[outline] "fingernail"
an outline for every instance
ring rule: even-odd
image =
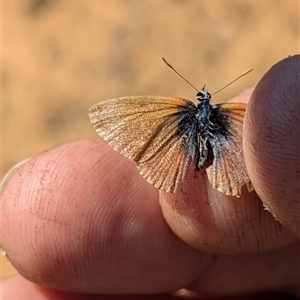
[[[23,160],[12,167],[6,174],[3,178],[0,184],[0,187],[1,191],[2,191],[4,187],[8,182],[14,173],[23,165],[32,158],[28,158],[24,160]]]

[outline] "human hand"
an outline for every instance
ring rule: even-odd
[[[17,169],[5,186],[2,197],[2,246],[16,268],[28,281],[19,275],[5,280],[3,284],[3,299],[38,299],[50,297],[57,299],[92,299],[87,293],[94,293],[93,299],[109,299],[102,294],[144,294],[141,299],[157,293],[170,293],[184,287],[201,295],[209,294],[219,296],[256,293],[263,291],[285,291],[299,295],[299,244],[296,237],[299,233],[299,114],[299,55],[285,60],[274,66],[261,81],[253,94],[248,107],[245,122],[245,159],[251,179],[258,194],[244,192],[240,198],[228,197],[211,188],[203,172],[185,179],[181,192],[174,194],[160,192],[145,181],[139,174],[134,163],[112,150],[101,138],[78,140],[56,147],[33,158]],[[234,102],[247,101],[250,96],[250,91],[236,98]],[[173,294],[164,294],[161,299],[173,299]],[[131,295],[127,299],[136,299]]]

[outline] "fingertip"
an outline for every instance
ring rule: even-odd
[[[244,150],[246,166],[255,189],[265,206],[273,215],[278,220],[286,227],[294,233],[299,235],[299,221],[300,217],[299,210],[299,133],[299,107],[300,73],[299,55],[295,55],[287,58],[274,65],[263,77],[256,87],[249,102],[245,118],[244,131]]]
[[[248,192],[246,187],[242,187],[242,193],[240,197],[228,196],[214,189],[208,181],[206,171],[205,170],[198,172],[190,172],[180,191],[174,194],[162,192],[160,195],[160,201],[165,219],[173,231],[179,238],[192,247],[206,252],[225,255],[234,255],[244,253],[252,253],[271,250],[282,247],[289,244],[295,240],[294,236],[286,229],[277,222],[274,219],[263,207],[259,198],[255,192]]]

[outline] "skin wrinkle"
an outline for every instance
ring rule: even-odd
[[[255,223],[260,223],[260,218],[256,219],[257,212],[260,216],[261,214],[261,210],[251,207],[251,205],[247,205],[246,208],[245,212],[246,220],[247,225],[248,223],[251,230],[251,234],[252,233],[256,243],[255,243],[257,248],[255,249],[258,251],[262,250],[261,249],[260,244],[260,240],[258,236],[258,234],[256,234],[256,226],[254,225],[253,218],[255,221]],[[254,215],[254,219],[253,217],[251,218],[252,215]]]
[[[258,221],[260,225],[263,220],[263,215],[264,207],[263,210],[259,210],[257,211],[258,217]],[[253,230],[254,235],[257,240],[258,243],[258,238],[255,232]],[[253,227],[254,229],[254,226]]]
[[[226,241],[226,235],[227,235],[226,231],[224,231],[222,226],[218,226],[216,220],[222,220],[222,218],[223,214],[218,212],[221,210],[216,210],[217,214],[213,213],[212,215],[214,220],[215,228],[216,231],[220,240],[222,240],[223,244],[225,245],[227,244],[223,242]],[[225,227],[231,227],[231,226],[237,229],[237,228],[233,220],[229,217],[229,218],[225,218],[225,222],[227,223],[227,226],[224,226]],[[231,231],[230,236],[235,237],[236,235],[236,241],[237,239],[240,249],[240,241],[238,235],[239,234],[235,235]],[[230,219],[231,222],[228,222],[229,219]],[[236,230],[236,233],[238,233],[238,230]],[[214,211],[212,210],[211,210],[212,212]]]
[[[242,253],[244,252],[242,242],[240,236],[241,235],[243,234],[243,229],[241,232],[240,228],[241,230],[242,226],[237,226],[233,219],[232,220],[232,224],[236,231],[236,235],[235,235],[237,243],[240,249],[241,254]]]
[[[241,221],[239,217],[238,218],[240,211],[237,207],[237,202],[235,201],[233,201],[233,207],[232,211],[234,212],[234,216],[231,219],[233,225],[236,231],[236,239],[240,249],[241,254],[242,253],[244,252],[242,242],[240,238],[240,234],[242,237],[244,234],[244,232],[242,224],[240,224]],[[232,217],[232,214],[231,215]],[[238,222],[235,222],[236,221]]]
[[[227,234],[225,230],[223,230],[223,226],[215,226],[215,229],[218,235],[218,238],[223,241],[221,242],[226,246],[227,243],[223,242],[227,240],[226,237]],[[214,224],[217,225],[216,219],[222,220],[222,214],[212,214],[214,220]],[[226,222],[228,226],[227,227],[233,226],[235,229],[237,228],[234,223],[233,220],[229,220],[232,222],[228,222],[228,218],[226,218],[225,221]],[[239,244],[240,244],[238,235],[236,235],[238,243]],[[233,232],[230,235],[234,237]],[[226,227],[225,225],[224,227]],[[238,232],[237,230],[236,232]]]
[[[29,206],[31,209],[30,213],[34,216],[43,216],[47,210],[43,202],[43,198],[42,196],[46,187],[44,184],[48,180],[49,176],[48,175],[49,171],[45,168],[41,170],[39,175],[37,176],[38,175],[33,176],[33,179],[35,183],[33,191],[34,191],[32,197],[33,195],[35,205],[33,206]],[[35,169],[37,169],[37,167],[33,161],[32,164],[33,164]],[[29,202],[32,199],[28,198]],[[53,183],[52,179],[50,185]],[[47,190],[48,188],[49,184],[48,186],[47,184]]]

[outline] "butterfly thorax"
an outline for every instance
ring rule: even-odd
[[[200,92],[197,93],[196,97],[199,102],[197,106],[196,118],[198,122],[197,130],[201,135],[201,136],[205,135],[208,128],[210,122],[209,121],[212,109],[213,109],[212,105],[210,103],[211,96],[208,92],[208,91],[203,88]]]
[[[210,139],[209,141],[211,124],[210,118],[213,110],[214,110],[214,106],[210,104],[211,95],[204,88],[199,92],[198,92],[196,97],[199,102],[197,105],[197,111],[195,116],[197,121],[197,126],[198,154],[196,155],[197,159],[195,161],[195,167],[198,171],[205,165],[209,164],[208,160],[211,150]]]

